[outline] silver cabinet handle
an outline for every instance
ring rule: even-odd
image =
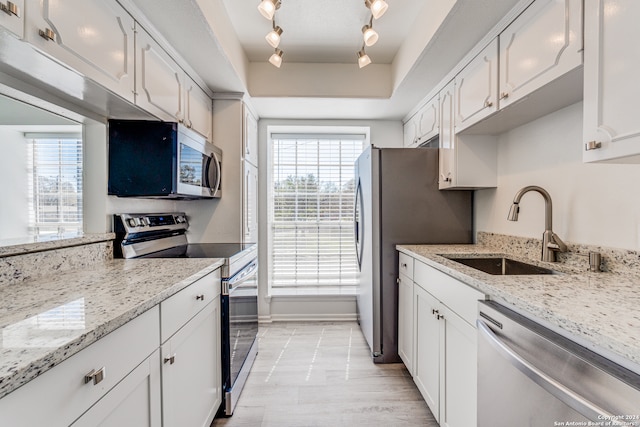
[[[602,143],[600,142],[594,141],[590,141],[586,143],[585,144],[585,151],[588,151],[602,148]]]
[[[97,370],[94,369],[84,376],[84,383],[86,384],[92,381],[95,386],[104,380],[106,376],[106,369],[107,368],[103,367]]]
[[[13,15],[17,17],[20,17],[20,10],[18,6],[12,2],[7,0],[6,4],[4,4],[0,3],[0,10],[4,12],[9,15]]]
[[[509,97],[509,93],[507,92],[502,92],[500,96],[500,99],[505,99]]]
[[[55,41],[56,36],[52,29],[48,29],[50,28],[46,28],[43,30],[39,30],[39,35],[46,40],[51,41]]]
[[[197,295],[196,298],[196,300],[199,300],[204,301],[204,296],[202,293],[201,295]]]
[[[174,353],[173,355],[164,358],[164,362],[165,364],[168,363],[171,365],[175,363],[175,358],[176,354]]]
[[[493,106],[493,102],[488,100],[486,102],[485,100],[484,107],[487,108],[491,107]]]
[[[616,417],[577,394],[546,374],[524,359],[517,353],[496,336],[483,320],[478,319],[476,322],[479,332],[495,350],[513,366],[533,381],[555,397],[586,417],[594,421],[604,419],[610,420]]]

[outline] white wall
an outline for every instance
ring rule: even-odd
[[[2,156],[0,156],[0,175],[1,179],[0,186],[0,200],[2,200],[2,212],[0,216],[0,239],[22,238],[28,235],[28,194],[27,143],[22,132],[0,127],[0,146],[2,150]]]
[[[259,292],[260,296],[258,304],[259,314],[261,321],[292,319],[301,320],[322,318],[326,320],[354,320],[356,315],[356,305],[354,296],[350,301],[344,297],[332,298],[321,297],[313,300],[308,297],[301,298],[291,297],[268,297],[268,241],[268,151],[267,127],[272,126],[347,126],[370,127],[370,142],[377,147],[402,147],[403,141],[403,126],[401,121],[328,120],[306,120],[262,119],[259,123],[259,253],[259,263],[263,266],[260,270],[259,285]]]
[[[610,164],[591,164],[582,162],[582,103],[577,103],[508,132],[499,136],[498,159],[498,185],[497,189],[479,190],[475,194],[476,230],[517,236],[541,238],[544,230],[544,201],[538,193],[526,194],[521,201],[519,222],[509,222],[506,218],[515,193],[525,185],[539,185],[550,193],[553,203],[553,230],[566,242],[600,245],[610,247],[636,250],[640,249],[640,198],[637,188],[640,181],[640,165]]]

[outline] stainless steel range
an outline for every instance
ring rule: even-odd
[[[114,230],[116,234],[115,256],[126,258],[221,258],[226,260],[221,268],[222,281],[221,286],[222,385],[225,392],[219,415],[231,416],[257,353],[257,342],[256,338],[258,327],[257,299],[258,281],[257,245],[253,243],[211,243],[189,244],[185,233],[189,228],[187,216],[183,213],[169,213],[165,214],[124,214],[114,215]]]

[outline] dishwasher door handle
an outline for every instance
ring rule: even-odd
[[[477,319],[476,323],[480,334],[485,337],[488,343],[503,357],[513,366],[535,383],[573,409],[593,421],[611,421],[613,426],[620,426],[624,425],[611,414],[571,390],[556,380],[552,378],[523,358],[500,339],[489,327],[483,320]]]

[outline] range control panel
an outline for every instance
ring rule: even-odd
[[[158,231],[188,230],[188,221],[185,213],[168,213],[166,214],[119,214],[115,215],[115,227],[116,232],[123,231],[128,234],[135,233]]]

